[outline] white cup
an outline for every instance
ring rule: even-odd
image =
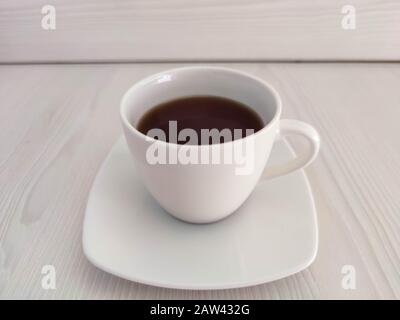
[[[125,137],[139,174],[145,186],[151,194],[165,210],[177,218],[192,223],[209,223],[225,218],[241,206],[254,189],[261,178],[270,178],[283,175],[305,167],[315,159],[319,151],[320,141],[317,131],[308,124],[295,120],[280,119],[282,109],[280,96],[271,86],[262,80],[242,72],[225,68],[224,67],[186,67],[165,71],[148,77],[132,86],[123,97],[121,104],[121,118]],[[158,141],[148,137],[136,129],[137,124],[146,111],[163,102],[177,98],[198,95],[205,95],[225,97],[238,101],[250,107],[263,119],[265,126],[253,135],[226,143],[207,145],[194,145],[188,146]],[[221,161],[220,163],[196,164],[191,163],[157,164],[149,163],[147,153],[150,147],[156,142],[166,148],[167,152],[178,153],[183,147],[193,151],[224,154],[228,147],[243,150],[244,141],[249,141],[253,147],[245,150],[244,155],[251,165],[245,174],[238,174],[238,164]],[[310,147],[294,159],[287,163],[271,166],[266,166],[274,141],[286,135],[299,135],[305,137],[309,142]]]

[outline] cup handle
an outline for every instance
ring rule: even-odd
[[[307,139],[309,143],[309,148],[295,158],[286,163],[267,166],[263,175],[263,179],[268,179],[284,175],[306,167],[315,159],[319,151],[320,145],[320,138],[318,132],[310,125],[301,121],[289,119],[281,119],[279,125],[279,130],[277,139],[280,139],[288,135],[299,135]]]

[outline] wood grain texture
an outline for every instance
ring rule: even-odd
[[[356,30],[344,30],[341,25],[343,16],[342,7],[349,4],[348,0],[323,1],[303,0],[262,1],[258,0],[187,0],[126,0],[122,1],[102,0],[47,0],[2,0],[0,4],[0,62],[31,62],[146,61],[188,61],[243,60],[247,61],[268,60],[400,60],[400,2],[396,0],[354,0],[349,3],[356,8]],[[41,9],[46,3],[56,7],[56,31],[44,31],[41,26]]]
[[[266,79],[281,93],[284,106],[284,117],[292,117],[312,123],[320,132],[322,139],[321,154],[314,164],[306,169],[315,197],[320,227],[320,245],[316,261],[306,270],[288,278],[270,283],[242,289],[210,291],[190,291],[163,289],[125,281],[97,269],[89,263],[83,254],[81,240],[83,219],[86,201],[98,169],[114,142],[121,134],[118,113],[120,97],[135,81],[149,74],[178,65],[159,64],[109,65],[32,66],[0,66],[0,125],[2,133],[0,137],[0,298],[57,298],[168,299],[172,298],[277,299],[400,298],[400,91],[400,64],[228,64],[224,65],[246,71]],[[57,273],[57,289],[45,291],[41,288],[42,265],[55,265]],[[356,290],[344,290],[341,286],[343,265],[353,265],[356,270]]]

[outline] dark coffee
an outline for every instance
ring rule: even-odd
[[[151,129],[161,129],[165,134],[165,141],[183,144],[204,144],[221,143],[247,136],[250,132],[245,129],[250,129],[255,133],[265,126],[259,115],[247,106],[241,103],[227,98],[212,96],[192,96],[177,99],[162,103],[149,110],[139,121],[137,128],[140,132],[147,135]],[[179,140],[171,141],[171,123],[176,122],[178,136],[182,129],[190,129],[194,130],[199,138],[198,141]],[[213,137],[217,133],[213,130],[214,134],[207,139],[200,139],[202,136],[202,128],[204,133],[204,129],[214,129],[226,133],[217,137],[216,141]],[[235,135],[241,131],[241,136]],[[229,132],[231,138],[226,134]]]

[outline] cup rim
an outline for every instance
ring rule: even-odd
[[[268,83],[260,78],[243,71],[224,67],[210,66],[189,66],[187,67],[181,67],[165,70],[146,77],[133,84],[124,94],[120,103],[120,117],[123,124],[132,133],[138,137],[144,139],[148,142],[152,142],[164,144],[169,147],[184,147],[195,148],[214,147],[218,147],[246,140],[250,138],[255,138],[267,132],[272,127],[275,122],[279,120],[282,112],[282,103],[279,93]],[[257,82],[272,94],[276,103],[276,108],[275,113],[271,120],[258,131],[250,135],[237,139],[226,142],[206,145],[195,145],[181,144],[159,140],[153,138],[144,134],[135,128],[128,120],[126,115],[128,98],[137,88],[146,84],[152,80],[166,73],[172,73],[180,71],[197,70],[206,70],[204,69],[214,71],[222,71],[241,76]]]

